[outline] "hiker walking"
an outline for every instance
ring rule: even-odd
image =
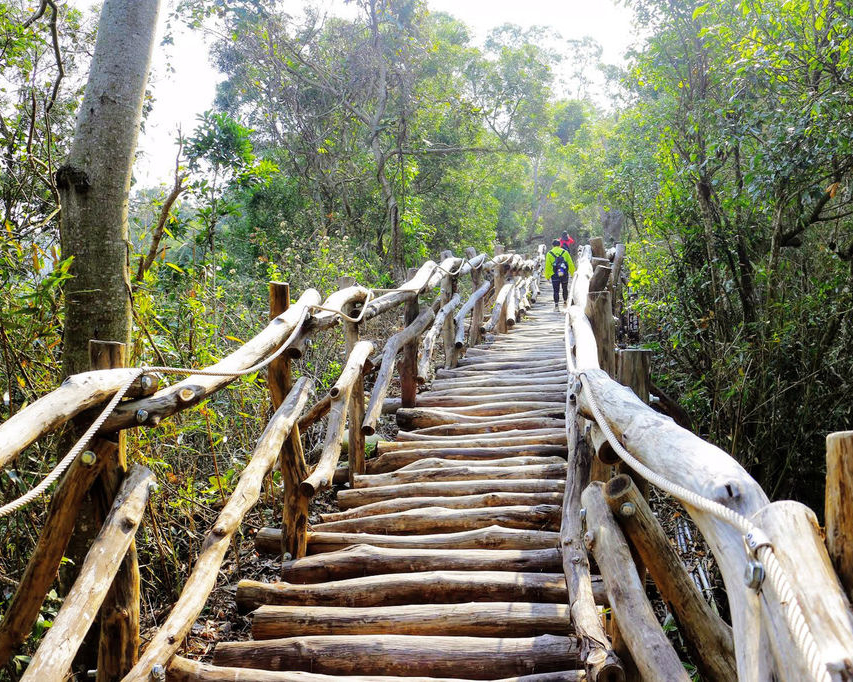
[[[559,299],[560,289],[562,289],[564,303],[568,303],[568,285],[569,277],[575,273],[575,266],[569,252],[560,245],[560,239],[553,239],[552,248],[546,254],[544,276],[552,281],[555,309],[559,311]]]

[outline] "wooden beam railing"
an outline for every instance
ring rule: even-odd
[[[527,260],[515,254],[499,254],[491,258],[468,249],[465,260],[446,253],[440,264],[428,260],[401,287],[374,298],[370,290],[349,281],[322,302],[318,291],[309,288],[293,303],[287,283],[270,284],[270,322],[258,335],[208,369],[158,391],[159,376],[150,372],[137,377],[118,406],[105,420],[99,433],[106,435],[141,426],[155,426],[164,418],[191,407],[232,382],[236,375],[267,359],[288,339],[289,347],[268,366],[267,377],[274,413],[236,487],[208,535],[176,605],[135,666],[136,650],[120,655],[125,680],[147,680],[170,661],[206,602],[228,547],[245,514],[257,503],[262,480],[278,461],[284,488],[283,521],[285,532],[278,535],[283,555],[304,556],[308,539],[308,505],[312,496],[347,473],[365,473],[363,436],[374,431],[389,388],[397,355],[405,349],[415,353],[430,325],[444,336],[446,361],[452,366],[465,346],[465,318],[470,313],[469,344],[474,345],[480,340],[485,297],[493,279],[514,277],[520,292],[536,290],[543,259]],[[65,604],[86,611],[83,620],[75,620],[65,606],[35,655],[24,679],[60,679],[65,675],[90,622],[113,583],[116,569],[132,543],[150,488],[151,474],[137,469],[128,476]],[[59,483],[45,527],[7,615],[0,623],[0,665],[7,661],[28,634],[51,583],[86,491],[108,463],[110,440],[100,439],[86,455],[75,461]],[[97,370],[70,377],[58,388],[0,425],[0,469],[33,443],[87,410],[101,406],[132,378],[137,369]],[[312,385],[307,378],[293,382],[292,360],[299,359],[315,334],[343,322],[347,344],[347,364],[331,391],[300,418]],[[404,329],[387,340],[382,353],[373,356],[373,342],[359,339],[359,325],[398,306],[405,307]],[[321,457],[312,471],[305,459],[299,432],[329,414]],[[440,286],[446,303],[442,320],[429,307],[419,310],[418,297]],[[470,274],[474,291],[463,310],[453,315],[462,298],[455,292],[459,278]],[[344,431],[350,421],[349,464],[344,470],[337,468]],[[363,402],[363,378],[375,372],[377,376],[366,411]],[[106,664],[97,679],[108,673]]]
[[[765,682],[772,680],[853,680],[853,612],[831,564],[813,512],[797,502],[770,502],[761,488],[729,454],[695,436],[648,406],[648,378],[637,377],[631,381],[641,393],[640,398],[612,378],[618,372],[614,358],[613,309],[621,310],[621,301],[609,301],[613,279],[608,266],[594,259],[604,255],[601,243],[580,249],[566,329],[570,389],[566,417],[570,435],[569,470],[589,480],[587,447],[579,435],[587,431],[587,419],[597,424],[594,448],[611,458],[618,454],[636,481],[646,479],[678,497],[708,543],[719,566],[725,584],[732,620],[733,638],[716,616],[694,617],[701,597],[672,556],[664,552],[659,528],[652,522],[643,497],[626,476],[613,479],[605,486],[594,481],[585,490],[582,504],[586,512],[585,546],[596,554],[603,574],[612,557],[601,541],[611,548],[619,546],[615,523],[635,548],[682,625],[704,679],[735,679]],[[679,679],[670,654],[650,644],[665,641],[649,621],[637,615],[644,607],[642,590],[625,577],[637,571],[626,558],[619,574],[605,580],[621,638],[646,679]],[[561,539],[576,563],[564,565],[579,636],[591,651],[609,652],[607,640],[602,641],[593,612],[578,620],[579,604],[588,604],[590,587],[582,567],[589,561],[579,544],[579,528],[569,527]],[[835,467],[829,475],[828,498],[853,479],[853,473],[841,474]],[[576,490],[566,487],[565,519],[581,513]],[[613,272],[621,271],[624,248],[612,250]],[[692,603],[693,619],[687,617],[685,603]],[[611,646],[622,653],[619,641]],[[744,528],[754,528],[746,538]],[[625,490],[635,491],[626,499]]]

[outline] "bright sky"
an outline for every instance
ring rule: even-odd
[[[196,124],[196,116],[211,106],[219,75],[211,65],[207,48],[201,36],[187,31],[178,34],[172,47],[159,47],[166,18],[173,3],[164,1],[150,83],[155,99],[154,106],[146,124],[146,130],[139,142],[140,153],[135,169],[138,187],[171,183],[176,149],[174,142],[178,125],[187,134],[191,133]],[[622,63],[622,56],[633,40],[629,9],[610,0],[427,0],[431,9],[450,13],[471,26],[476,42],[481,42],[491,28],[506,23],[513,23],[525,27],[536,25],[551,26],[566,39],[579,38],[589,35],[601,44],[604,51],[603,60],[608,63]],[[342,13],[351,14],[354,8],[341,0],[315,0],[332,14]],[[303,0],[287,0],[282,4],[296,14],[305,4]],[[70,0],[72,4],[83,7],[93,6],[93,0]]]

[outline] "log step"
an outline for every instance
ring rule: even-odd
[[[566,460],[567,450],[564,444],[556,445],[527,445],[478,448],[446,446],[429,449],[401,450],[384,454],[367,461],[367,474],[388,473],[428,457],[459,460],[485,460],[502,459],[515,456],[556,456]]]
[[[496,571],[557,573],[562,570],[561,555],[558,549],[516,550],[386,548],[363,544],[357,544],[338,551],[282,562],[282,579],[295,584],[306,584],[385,574],[424,572],[439,570],[474,571]]]
[[[574,638],[549,635],[527,638],[508,638],[387,635],[344,635],[340,636],[314,636],[268,640],[260,642],[234,642],[217,644],[213,659],[214,665],[240,667],[256,667],[271,670],[300,670],[332,675],[348,675],[353,674],[406,676],[423,675],[434,677],[462,676],[466,678],[487,680],[506,676],[558,671],[579,666],[579,647]]]
[[[412,676],[400,677],[367,675],[369,676],[329,675],[297,671],[276,671],[216,666],[175,656],[171,661],[167,670],[167,682],[174,682],[470,682],[460,678],[443,678]],[[503,678],[491,682],[584,682],[588,679],[583,671],[571,670]]]
[[[262,606],[252,613],[252,637],[257,640],[313,635],[386,634],[465,636],[490,637],[529,637],[547,634],[568,636],[570,632],[570,616],[567,604],[512,602],[473,602],[457,604],[423,604],[358,608],[289,606]]]
[[[493,507],[527,505],[561,505],[562,495],[558,493],[488,493],[479,495],[469,495],[457,497],[425,497],[403,498],[356,507],[346,511],[319,515],[324,523],[349,519],[369,517],[375,515],[406,511],[412,509],[422,509],[426,507],[441,507],[447,509],[479,509]]]
[[[411,471],[397,471],[384,474],[354,476],[354,489],[372,487],[393,486],[413,483],[444,482],[491,479],[498,480],[558,479],[564,481],[566,476],[566,464],[559,464],[505,467],[475,466],[464,466],[449,468],[426,469]]]
[[[562,493],[565,487],[565,481],[558,479],[516,479],[498,480],[478,479],[462,481],[420,482],[386,486],[382,487],[342,490],[338,494],[338,502],[341,509],[346,509],[367,504],[399,498],[431,496],[462,496],[500,492],[543,493]]]
[[[504,528],[559,531],[561,518],[561,505],[538,505],[534,506],[509,506],[478,509],[450,509],[437,506],[336,521],[315,524],[312,528],[316,532],[381,533],[393,535],[407,535],[427,532],[438,533],[447,533],[486,527],[497,524]]]
[[[483,460],[455,459],[448,459],[433,457],[427,457],[401,467],[396,471],[413,471],[426,469],[443,468],[474,467],[504,467],[560,464],[565,462],[565,458],[558,456],[545,457],[541,456],[518,456],[496,459]]]
[[[422,548],[445,549],[517,549],[524,550],[553,548],[558,546],[559,534],[555,532],[511,529],[494,525],[484,528],[460,532],[402,536],[378,534],[356,533],[310,532],[308,539],[308,554],[336,551],[355,544],[368,544],[380,547],[405,548],[412,549]],[[265,554],[280,554],[280,549],[281,530],[272,528],[264,528],[256,534],[255,545],[257,552]]]
[[[377,575],[325,583],[297,584],[282,582],[266,583],[250,580],[242,580],[238,583],[236,601],[239,611],[246,613],[264,605],[366,607],[423,603],[432,604],[463,603],[473,601],[509,601],[555,603],[568,603],[564,573],[526,573],[507,571],[439,571]],[[606,603],[606,597],[600,579],[592,584],[597,603]]]

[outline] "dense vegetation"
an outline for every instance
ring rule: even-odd
[[[564,229],[577,238],[604,232],[628,240],[632,306],[641,319],[644,340],[656,349],[655,382],[689,409],[700,432],[742,461],[773,497],[795,497],[821,508],[824,434],[853,424],[850,390],[853,373],[853,137],[853,6],[841,0],[743,0],[739,2],[629,0],[642,39],[625,69],[605,68],[612,100],[605,108],[587,97],[601,49],[590,39],[567,41],[551,29],[497,26],[479,46],[465,25],[419,0],[358,0],[355,19],[328,18],[310,10],[296,18],[272,0],[184,1],[170,21],[210,31],[215,62],[225,76],[213,108],[176,145],[176,165],[168,187],[135,189],[131,199],[134,330],[130,361],[188,366],[210,364],[259,328],[266,314],[266,281],[288,279],[296,293],[311,285],[327,294],[342,274],[376,287],[400,280],[406,269],[446,248],[489,248],[495,240],[523,250]],[[95,31],[78,12],[42,3],[40,14],[18,2],[0,2],[0,54],[4,77],[0,95],[0,190],[4,223],[0,235],[0,419],[56,385],[62,338],[62,289],[70,265],[59,250],[59,201],[53,173],[67,152]],[[165,491],[151,504],[155,520],[140,543],[147,586],[173,596],[199,543],[194,528],[205,528],[264,424],[263,376],[251,377],[196,410],[131,437],[131,453],[156,467]],[[24,566],[44,505],[0,523],[0,595]],[[0,497],[11,498],[43,476],[54,453],[35,448],[0,476]],[[311,353],[304,368],[324,386],[339,368],[339,349],[331,345]]]

